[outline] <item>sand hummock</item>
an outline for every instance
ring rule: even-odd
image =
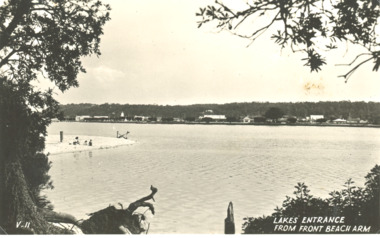
[[[46,139],[44,152],[51,154],[57,154],[77,152],[93,150],[100,149],[105,149],[134,144],[135,142],[131,140],[122,138],[108,137],[95,136],[81,135],[65,135],[64,140],[60,143],[60,135],[49,135]],[[78,145],[73,145],[73,142],[76,136],[77,138],[78,136],[80,144]],[[92,146],[86,145],[84,143],[87,139],[87,141],[92,140]]]

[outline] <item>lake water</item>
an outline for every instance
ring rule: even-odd
[[[56,189],[46,192],[56,211],[71,213],[78,218],[87,218],[87,214],[105,208],[110,204],[115,205],[119,202],[126,205],[150,193],[150,184],[158,188],[155,198],[156,216],[150,216],[150,234],[189,234],[222,234],[224,230],[224,220],[229,201],[233,201],[237,234],[241,232],[242,219],[247,216],[270,215],[275,207],[281,205],[287,194],[291,196],[297,182],[304,182],[308,185],[312,195],[327,198],[330,191],[342,189],[345,181],[352,177],[357,186],[364,186],[364,177],[375,164],[380,162],[380,129],[373,128],[262,126],[196,125],[126,124],[97,123],[52,123],[48,130],[50,136],[59,135],[59,131],[64,131],[64,136],[72,136],[80,134],[115,137],[117,131],[123,133],[130,131],[130,139],[137,142],[132,145],[106,149],[49,156],[53,166],[50,173]]]

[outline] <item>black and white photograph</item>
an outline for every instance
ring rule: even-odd
[[[248,234],[317,234],[324,235],[359,234],[380,234],[380,0],[11,0],[0,0],[0,234],[81,234],[201,235]]]

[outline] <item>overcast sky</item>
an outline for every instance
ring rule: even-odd
[[[373,65],[369,64],[359,69],[346,83],[338,76],[348,72],[349,67],[335,66],[335,64],[352,62],[357,48],[345,45],[328,58],[328,64],[320,73],[310,73],[309,68],[304,67],[302,62],[303,54],[292,54],[287,50],[283,50],[270,39],[270,33],[263,35],[250,46],[246,47],[250,42],[225,32],[218,33],[213,27],[197,28],[197,18],[195,14],[200,7],[204,6],[211,1],[201,0],[102,0],[112,5],[111,20],[106,24],[101,46],[102,55],[98,57],[89,57],[82,60],[88,73],[79,75],[79,88],[73,88],[63,94],[58,93],[57,98],[60,103],[84,103],[157,104],[166,105],[206,103],[219,103],[265,101],[335,101],[340,100],[363,101],[380,101],[380,73],[371,72]]]

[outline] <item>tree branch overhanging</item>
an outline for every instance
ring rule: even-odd
[[[357,55],[373,55],[374,63],[373,71],[377,71],[380,67],[380,56],[377,52],[379,48],[380,35],[376,33],[374,29],[379,25],[378,16],[380,16],[380,4],[373,4],[375,1],[368,3],[364,0],[360,0],[356,3],[354,12],[350,1],[330,0],[302,0],[298,1],[288,0],[259,0],[247,5],[247,9],[238,11],[221,0],[216,0],[215,6],[209,5],[202,9],[196,15],[202,18],[198,23],[199,27],[206,23],[218,23],[217,28],[228,31],[237,36],[251,40],[251,44],[276,21],[278,20],[283,22],[282,27],[271,38],[283,48],[289,44],[293,52],[313,52],[318,48],[320,54],[332,50],[337,49],[336,41],[345,41],[353,44],[362,46],[367,52]],[[261,17],[265,15],[267,11],[272,11],[275,9],[279,10],[279,12],[269,25],[251,30],[251,34],[247,28],[239,28],[243,23],[255,25],[254,23],[248,23],[247,19],[254,15]],[[318,71],[325,62],[323,55],[309,54],[307,61],[314,63],[304,64],[312,69],[310,71]],[[320,47],[316,43],[322,38],[326,41],[330,41],[324,48]],[[355,67],[344,75],[347,80],[359,67]],[[297,50],[293,49],[296,47],[300,48]],[[369,62],[371,60],[366,60],[365,63]]]

